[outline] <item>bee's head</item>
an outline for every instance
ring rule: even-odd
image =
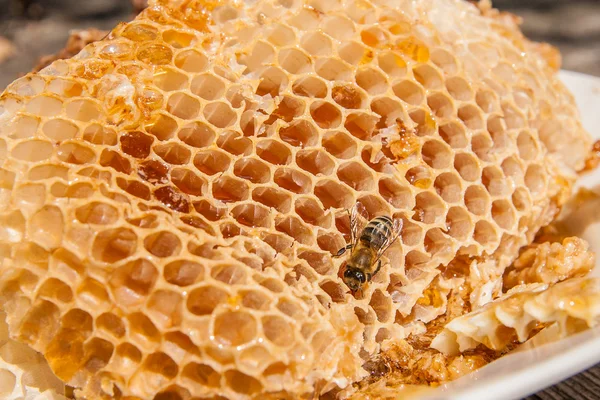
[[[355,292],[366,282],[366,278],[365,274],[361,271],[353,268],[347,268],[344,274],[344,281],[349,288],[354,292]]]

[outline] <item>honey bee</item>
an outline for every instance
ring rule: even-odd
[[[334,257],[340,257],[350,250],[342,280],[354,292],[358,291],[365,283],[369,282],[372,278],[381,268],[382,263],[380,258],[383,254],[395,241],[399,237],[402,226],[402,219],[393,219],[384,215],[368,220],[364,206],[360,203],[356,203],[354,207],[349,211],[351,238],[351,242],[340,249]]]

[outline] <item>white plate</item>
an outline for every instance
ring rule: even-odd
[[[473,373],[438,388],[427,395],[423,399],[432,400],[453,399],[462,400],[505,400],[518,399],[552,385],[586,369],[600,361],[600,326],[559,341],[543,344],[544,338],[538,337],[525,345],[529,348],[505,356]],[[600,78],[561,70],[561,78],[575,96],[581,113],[584,126],[595,139],[600,139]],[[587,240],[598,255],[593,275],[600,276],[600,222],[588,226],[580,235]],[[579,185],[600,190],[600,169],[582,178]],[[588,210],[600,213],[600,201]]]

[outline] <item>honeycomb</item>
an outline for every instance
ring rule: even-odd
[[[573,98],[556,76],[559,60],[552,48],[531,43],[520,34],[515,18],[459,0],[389,1],[281,0],[155,0],[132,22],[119,25],[105,39],[90,44],[71,60],[60,60],[11,84],[0,98],[0,299],[13,338],[42,353],[56,375],[85,399],[307,398],[337,393],[370,374],[364,366],[399,340],[426,333],[430,323],[472,311],[502,295],[503,274],[521,247],[531,243],[539,229],[554,220],[591,151],[591,140],[581,126]],[[359,201],[371,216],[386,215],[403,220],[402,236],[386,254],[384,266],[358,296],[350,292],[339,275],[345,260],[331,258],[350,238],[347,210]],[[450,298],[459,287],[468,300],[459,307]]]
[[[67,400],[63,395],[64,385],[52,372],[43,357],[26,345],[16,342],[8,337],[8,328],[5,322],[5,314],[0,311],[0,397],[4,400]]]
[[[550,287],[546,284],[531,284],[513,288],[506,295],[478,310],[453,320],[445,328],[433,341],[431,346],[446,354],[458,354],[482,344],[493,350],[502,350],[513,341],[523,342],[528,339],[531,331],[537,328],[539,323],[549,324],[557,322],[563,336],[570,333],[581,331],[583,327],[596,326],[600,320],[597,307],[590,307],[589,303],[598,304],[600,289],[600,280],[596,278],[573,278]]]

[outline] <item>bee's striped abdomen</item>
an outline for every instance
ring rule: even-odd
[[[360,236],[360,240],[374,250],[379,250],[386,243],[386,239],[389,238],[393,231],[393,224],[392,219],[387,216],[380,216],[371,220],[366,226]]]

